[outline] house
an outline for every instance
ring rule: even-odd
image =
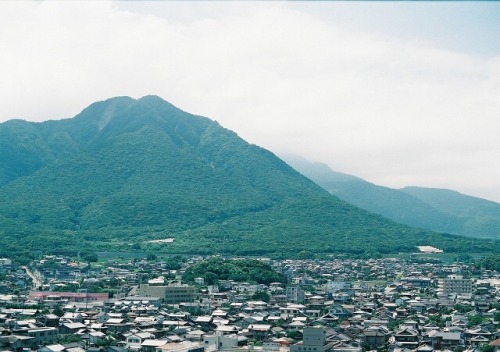
[[[396,332],[393,337],[394,337],[394,342],[404,347],[413,349],[418,347],[419,343],[419,335],[418,331],[415,330],[410,328],[403,328]]]
[[[388,342],[389,336],[389,331],[386,327],[373,325],[363,330],[363,342],[368,345],[370,349],[376,349],[376,348],[384,345]]]
[[[194,319],[194,323],[200,325],[201,327],[205,327],[207,328],[213,325],[212,323],[213,321],[213,317],[211,316],[199,316]]]
[[[171,342],[170,340],[166,339],[145,339],[141,344],[141,351],[144,352],[155,352],[155,349],[159,347],[167,344]]]
[[[143,342],[148,339],[153,339],[156,337],[152,334],[147,332],[142,332],[138,333],[132,334],[126,337],[126,345],[125,345],[128,349],[135,350],[140,350]]]
[[[16,331],[16,334],[24,336],[28,336],[34,338],[31,341],[35,346],[43,344],[52,344],[56,342],[58,338],[58,332],[57,328],[51,327],[39,327],[35,328],[28,328]]]
[[[218,327],[217,325],[216,332],[225,335],[238,333],[238,329],[236,326],[232,325],[219,325]]]
[[[469,341],[471,346],[474,347],[478,347],[481,345],[486,345],[490,343],[489,339],[483,336],[479,335],[480,336],[475,336],[470,339]]]
[[[170,342],[163,345],[155,348],[155,352],[204,352],[205,350],[203,344],[186,341],[181,341],[183,342]]]
[[[78,323],[65,323],[59,326],[59,333],[62,334],[75,334],[80,330],[86,328],[86,327],[87,326],[82,323],[76,322]]]
[[[65,348],[63,345],[57,344],[53,344],[55,345],[49,345],[43,346],[38,349],[38,352],[61,352],[65,350]]]
[[[298,304],[286,304],[288,305],[284,307],[280,307],[279,310],[281,315],[296,315],[302,312],[305,307],[304,305]]]
[[[436,332],[432,331],[429,335],[432,347],[436,350],[447,349],[453,349],[454,347],[464,345],[464,341],[460,332]]]
[[[54,314],[44,314],[46,315],[42,315],[37,318],[37,321],[47,327],[58,327],[59,325],[60,317]]]
[[[493,346],[494,348],[494,352],[496,352],[500,351],[500,338],[495,340],[490,343],[489,342],[489,346]]]
[[[340,318],[341,319],[346,318],[352,315],[352,312],[341,305],[339,304],[332,304],[329,309],[328,314],[332,316],[336,316]]]
[[[67,320],[69,321],[83,323],[84,319],[86,319],[88,315],[74,312],[67,312],[60,318],[63,320]]]
[[[297,331],[301,330],[307,325],[302,322],[297,320],[295,320],[288,324],[288,328],[289,330],[293,330]]]
[[[233,334],[225,335],[218,333],[210,335],[205,335],[203,338],[203,344],[206,351],[223,350],[235,349],[239,347],[244,346],[247,342],[247,338],[244,336]]]
[[[9,335],[7,336],[0,336],[0,347],[4,350],[8,348],[14,351],[20,351],[26,349],[31,349],[32,346],[37,346],[34,342],[34,338],[30,336],[25,336]]]
[[[252,324],[248,326],[249,333],[250,332],[255,340],[262,340],[266,338],[267,338],[271,331],[271,325],[265,324]]]

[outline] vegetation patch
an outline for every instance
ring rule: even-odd
[[[286,283],[286,277],[276,271],[268,264],[259,260],[249,259],[241,259],[225,260],[219,257],[214,257],[190,266],[183,275],[183,280],[187,282],[193,282],[197,278],[203,278],[206,285],[210,285],[217,284],[219,280],[232,280],[238,282],[245,282],[269,285],[270,283],[275,282]]]

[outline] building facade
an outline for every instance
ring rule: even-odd
[[[159,297],[163,299],[164,303],[169,304],[176,304],[186,302],[193,302],[195,298],[196,289],[192,287],[185,285],[170,285],[166,286],[162,285],[158,285],[140,284],[137,290],[137,294],[141,296],[150,297]]]

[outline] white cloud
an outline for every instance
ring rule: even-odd
[[[70,2],[0,2],[0,92],[5,102],[0,107],[0,120],[19,117],[31,120],[41,120],[73,116],[91,102],[118,95],[139,96],[156,93],[185,110],[215,119],[247,140],[277,152],[297,153],[313,160],[326,162],[334,169],[354,174],[376,183],[396,187],[411,185],[449,188],[500,201],[500,167],[495,159],[500,153],[500,144],[495,135],[500,128],[499,110],[500,57],[491,58],[446,50],[424,40],[403,38],[394,33],[357,31],[303,10],[307,5],[296,6],[279,2],[197,3],[157,2],[150,3]],[[322,5],[327,12],[332,4],[314,4],[315,10]]]

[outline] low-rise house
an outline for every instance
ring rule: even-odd
[[[5,350],[9,349],[13,351],[21,351],[25,349],[30,349],[38,345],[34,342],[34,337],[28,336],[9,335],[7,336],[0,336],[0,347]]]
[[[146,332],[138,332],[140,333],[131,334],[126,337],[126,341],[125,347],[132,350],[137,350],[141,349],[141,346],[144,341],[148,339],[154,339],[155,336],[153,334]]]
[[[490,343],[490,340],[487,338],[483,336],[473,336],[469,341],[471,347],[478,347],[482,345],[486,345]]]
[[[226,335],[238,333],[238,329],[236,326],[232,325],[219,325],[215,330],[215,331],[224,335]]]
[[[38,323],[43,324],[43,326],[50,327],[58,327],[59,325],[60,319],[61,318],[54,314],[45,314],[38,317],[37,320]]]
[[[380,326],[370,326],[363,330],[363,341],[369,348],[374,349],[381,346],[385,345],[388,341],[390,335],[389,331],[386,327]]]
[[[86,334],[82,335],[82,339],[86,338],[89,344],[90,345],[94,346],[98,344],[100,341],[101,340],[105,339],[107,335],[104,333],[100,331],[91,331]]]
[[[43,346],[38,349],[38,352],[61,352],[66,350],[65,346],[59,344],[55,344],[53,345],[49,345]]]
[[[363,321],[363,325],[367,328],[373,326],[378,326],[387,327],[388,325],[388,320],[376,319],[368,319],[370,320],[365,320]]]
[[[87,328],[86,327],[86,325],[82,323],[78,322],[74,322],[76,323],[65,323],[59,326],[59,333],[64,335],[67,334],[76,334],[79,330]]]
[[[346,318],[352,315],[353,312],[347,309],[341,305],[339,304],[333,304],[329,309],[328,314],[336,316],[340,318],[341,319]]]
[[[158,348],[171,342],[170,340],[166,339],[145,339],[141,344],[141,351],[144,352],[155,352],[156,348]]]
[[[247,337],[235,334],[224,335],[217,333],[210,335],[205,335],[203,338],[203,344],[205,348],[205,351],[226,350],[232,349],[236,349],[239,347],[246,345],[247,341]]]
[[[15,335],[28,336],[33,338],[31,342],[33,346],[36,346],[44,344],[52,344],[56,342],[58,338],[58,332],[57,328],[53,327],[38,327],[36,328],[30,328],[19,330],[14,331]]]
[[[439,332],[431,332],[429,335],[431,342],[431,346],[436,350],[452,349],[457,346],[464,346],[464,341],[461,332],[445,332],[441,331]]]
[[[185,336],[185,339],[191,341],[202,341],[203,339],[203,338],[207,333],[201,330],[191,330],[187,332]]]
[[[170,342],[161,346],[155,348],[155,352],[205,352],[204,344],[186,341],[183,341],[178,343],[176,342]]]
[[[418,331],[415,330],[410,328],[404,328],[397,331],[394,335],[394,340],[397,344],[407,348],[414,349],[418,347],[419,343],[419,335]]]
[[[281,315],[288,315],[293,316],[301,313],[305,308],[305,306],[300,304],[288,304],[284,307],[280,307],[279,310]]]
[[[492,346],[494,348],[494,352],[496,352],[500,351],[500,338],[499,338],[495,340],[490,343],[489,342],[489,346]]]
[[[287,330],[296,330],[294,331],[302,330],[306,325],[306,324],[300,321],[295,320],[288,324],[287,328],[289,329]]]
[[[262,340],[266,338],[270,335],[271,331],[271,325],[265,324],[252,324],[248,326],[249,333],[250,332],[251,333],[253,338],[257,340]]]

